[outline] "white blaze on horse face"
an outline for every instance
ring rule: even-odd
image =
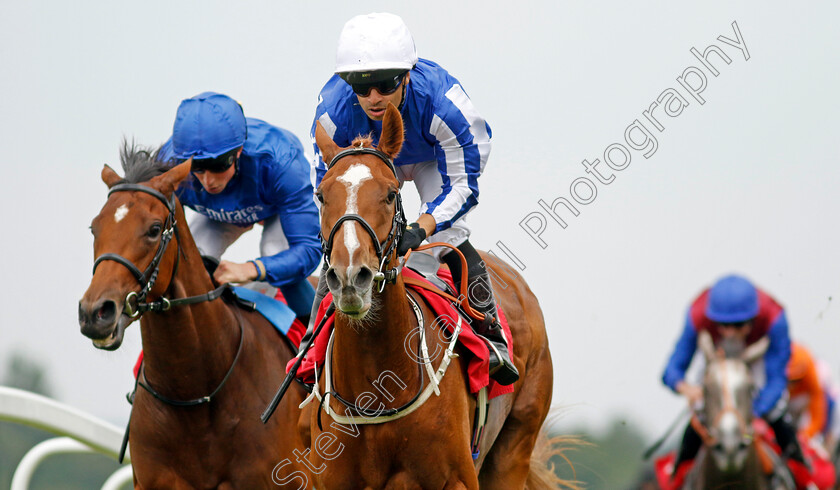
[[[114,216],[115,220],[115,222],[119,222],[126,216],[128,212],[128,208],[126,204],[122,204],[116,211]]]
[[[360,187],[363,182],[372,178],[372,175],[369,168],[365,165],[358,163],[350,166],[337,180],[341,182],[346,186],[347,192],[347,197],[345,214],[358,214],[357,204],[358,192]],[[347,250],[350,262],[347,267],[352,265],[353,255],[360,245],[356,232],[355,224],[352,220],[342,223],[344,234],[344,243]]]

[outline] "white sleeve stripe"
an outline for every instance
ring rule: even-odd
[[[333,139],[337,128],[335,124],[331,119],[328,112],[324,112],[319,118],[318,120],[326,131],[332,140]]]
[[[445,122],[434,114],[430,130],[437,138],[444,153],[447,164],[446,176],[449,178],[450,190],[441,203],[433,210],[432,215],[438,223],[451,220],[461,209],[468,197],[472,194],[465,169],[463,150],[458,143],[455,133],[447,126]]]
[[[465,119],[473,136],[474,143],[478,149],[480,157],[480,166],[482,172],[489,156],[490,148],[490,138],[487,132],[486,122],[476,109],[467,95],[459,84],[455,84],[446,92],[446,96],[461,113]]]
[[[327,112],[318,117],[318,121],[325,130],[330,138],[333,139],[337,128]],[[311,135],[311,138],[315,153],[314,158],[314,162],[315,166],[322,169],[326,169],[326,162],[323,161],[320,151],[315,140],[315,129],[313,126],[313,131]]]

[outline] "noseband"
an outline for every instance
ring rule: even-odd
[[[158,275],[161,260],[173,235],[177,235],[175,212],[175,194],[168,200],[163,194],[156,190],[140,184],[118,184],[109,189],[108,198],[115,192],[128,191],[134,191],[143,192],[153,196],[163,203],[169,211],[155,256],[145,271],[141,272],[137,266],[127,259],[115,253],[106,253],[99,256],[94,262],[93,273],[95,273],[97,266],[104,261],[109,260],[117,262],[126,267],[134,276],[140,285],[141,289],[139,293],[132,291],[125,298],[124,312],[133,318],[138,316],[142,313],[141,304],[153,287]],[[170,305],[168,300],[163,297],[164,303],[160,306],[162,311],[169,309]],[[132,298],[136,303],[132,306]]]
[[[357,221],[372,239],[379,264],[379,267],[373,279],[380,284],[379,293],[383,290],[386,283],[395,283],[398,273],[397,268],[384,270],[387,261],[396,248],[406,227],[406,222],[400,194],[397,192],[395,199],[395,211],[390,232],[383,242],[378,239],[374,230],[364,218],[357,214],[346,214],[337,220],[325,241],[321,235],[322,250],[325,262],[329,268],[334,236],[342,223],[349,221]],[[340,152],[328,163],[328,169],[332,168],[340,159],[350,155],[369,154],[374,155],[384,162],[396,178],[397,176],[395,166],[389,157],[383,152],[375,148],[359,147],[354,147]],[[383,247],[388,244],[387,248]]]

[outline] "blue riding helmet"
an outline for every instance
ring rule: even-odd
[[[225,95],[213,92],[205,92],[191,98],[183,100],[178,108],[173,128],[172,143],[175,159],[186,159],[190,157],[197,159],[215,158],[233,149],[243,145],[247,136],[246,121],[242,108],[236,101]]]
[[[758,291],[749,280],[737,275],[729,275],[718,280],[712,287],[709,293],[705,314],[712,321],[718,323],[738,323],[745,322],[755,317],[759,311]]]

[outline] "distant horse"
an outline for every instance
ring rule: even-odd
[[[469,392],[464,364],[456,357],[439,386],[439,395],[422,400],[436,368],[425,366],[406,352],[417,348],[418,330],[425,337],[437,363],[448,362],[449,339],[433,326],[435,316],[423,300],[408,291],[402,275],[397,274],[396,246],[403,222],[399,183],[392,162],[403,144],[403,125],[398,110],[390,104],[385,115],[378,147],[374,148],[369,139],[359,139],[348,149],[339,148],[319,126],[315,137],[325,161],[331,164],[316,194],[322,203],[322,235],[325,240],[326,279],[337,311],[328,361],[332,374],[319,373],[318,384],[332,395],[311,413],[311,465],[320,488],[365,488],[506,489],[540,488],[534,477],[546,461],[532,461],[532,453],[551,403],[553,371],[544,321],[537,299],[522,278],[512,275],[497,259],[482,255],[495,276],[507,286],[494,288],[514,335],[513,359],[521,376],[513,393],[492,399],[478,459],[473,462],[470,445],[476,402]],[[325,415],[327,411],[351,415],[350,420]],[[381,390],[382,400],[371,398],[375,388]]]
[[[703,384],[703,405],[702,416],[694,415],[691,423],[703,440],[704,446],[686,480],[685,489],[726,488],[751,489],[795,489],[794,483],[777,456],[756,434],[753,423],[752,401],[755,387],[750,368],[750,364],[762,357],[769,344],[769,339],[765,338],[745,348],[741,342],[723,341],[721,350],[716,350],[708,332],[702,331],[698,339],[698,345],[706,360],[706,366]]]
[[[297,441],[298,405],[305,395],[301,387],[293,386],[271,423],[263,426],[258,415],[270,392],[282,378],[286,363],[294,356],[292,349],[260,314],[241,309],[218,296],[227,296],[226,287],[214,288],[185,221],[184,210],[173,192],[189,173],[191,160],[166,171],[149,152],[125,145],[121,154],[127,179],[122,179],[106,164],[101,177],[110,189],[106,203],[92,222],[95,264],[92,282],[78,305],[81,330],[99,349],[114,350],[120,346],[126,328],[139,315],[144,357],[130,421],[130,442],[135,488],[275,488],[277,470],[300,483],[306,476],[294,477],[294,464],[288,459]]]

